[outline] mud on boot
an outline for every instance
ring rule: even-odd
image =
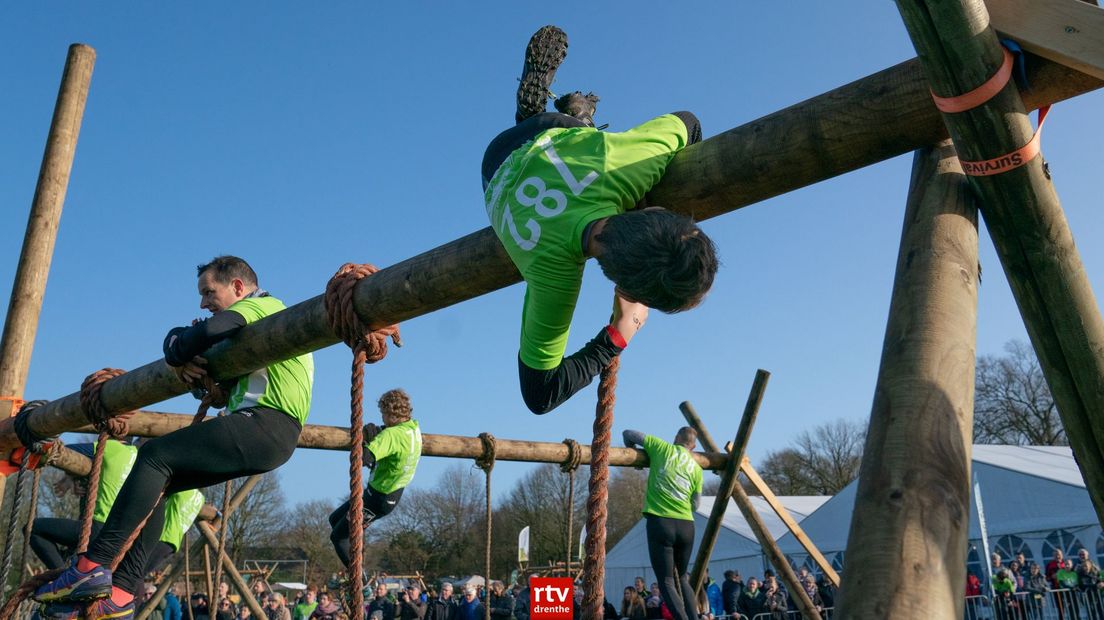
[[[515,119],[518,123],[528,118],[544,112],[551,93],[549,89],[557,69],[566,57],[568,44],[566,32],[555,26],[546,25],[533,34],[526,49],[523,71],[517,93],[517,108]]]
[[[554,105],[557,110],[562,113],[573,117],[585,123],[587,126],[594,127],[593,117],[596,111],[596,106],[600,98],[591,91],[585,95],[578,91],[563,95],[556,100]]]

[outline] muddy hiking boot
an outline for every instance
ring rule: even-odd
[[[554,103],[555,108],[560,112],[573,117],[581,121],[590,127],[595,127],[593,117],[596,111],[596,106],[600,98],[591,91],[585,95],[577,91],[559,97]]]
[[[533,34],[526,49],[523,71],[517,93],[516,123],[546,111],[547,101],[551,94],[549,89],[557,69],[566,57],[568,44],[566,33],[554,25],[546,25]]]

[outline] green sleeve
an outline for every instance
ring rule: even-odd
[[[397,433],[394,430],[385,428],[368,444],[367,448],[371,451],[377,462],[398,451]]]

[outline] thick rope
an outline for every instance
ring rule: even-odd
[[[0,586],[6,589],[9,575],[12,567],[14,550],[19,523],[19,518],[23,511],[25,503],[24,497],[26,492],[26,487],[30,478],[27,464],[29,455],[25,454],[18,474],[17,481],[9,516],[3,553],[2,568],[0,572]]]
[[[223,570],[222,557],[224,556],[229,525],[229,519],[228,517],[232,487],[232,480],[227,480],[223,491],[224,495],[221,508],[219,535],[216,557],[215,579],[214,582],[216,589],[221,582]]]
[[[378,362],[386,356],[388,349],[387,338],[391,339],[397,347],[402,345],[398,325],[390,325],[377,329],[370,328],[356,313],[353,298],[354,287],[361,280],[379,270],[374,265],[345,263],[327,283],[324,299],[330,325],[334,333],[354,351],[351,372],[350,408],[350,505],[348,515],[350,542],[349,577],[353,592],[352,620],[363,620],[365,609],[362,584],[364,523],[362,475],[364,441],[363,420],[363,368],[365,364]]]
[[[492,541],[492,526],[493,522],[492,501],[492,471],[494,467],[496,458],[496,442],[494,436],[485,432],[479,435],[483,448],[483,455],[476,460],[476,465],[485,472],[486,521],[485,528],[485,620],[490,620],[491,616],[490,597],[490,584]]]
[[[35,451],[40,452],[41,456],[33,470],[33,478],[29,503],[28,515],[23,530],[23,542],[17,582],[22,583],[26,577],[26,570],[30,553],[30,541],[34,523],[37,513],[38,496],[41,480],[41,473],[43,469],[57,461],[64,446],[60,439],[55,439],[51,442],[46,444],[39,442],[36,446]]]
[[[585,542],[584,578],[584,597],[582,605],[582,617],[586,620],[599,620],[603,617],[606,527],[608,494],[609,458],[617,375],[620,365],[620,357],[615,357],[601,374],[591,448],[591,461],[587,510],[587,534]]]
[[[568,473],[568,486],[567,501],[568,515],[566,539],[566,561],[565,566],[566,576],[571,576],[571,567],[572,549],[574,540],[573,533],[574,500],[575,486],[575,474],[581,462],[581,451],[578,443],[573,439],[567,438],[562,441],[568,447],[568,456],[560,465],[561,471]]]

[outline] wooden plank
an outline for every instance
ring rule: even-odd
[[[1104,80],[1104,9],[1078,0],[985,0],[993,27],[1021,45],[1024,49],[1040,56]]]
[[[825,577],[834,587],[838,588],[840,584],[839,575],[796,521],[753,467],[750,461],[745,456],[741,462],[741,470],[755,488],[783,522],[798,541],[814,560]]]

